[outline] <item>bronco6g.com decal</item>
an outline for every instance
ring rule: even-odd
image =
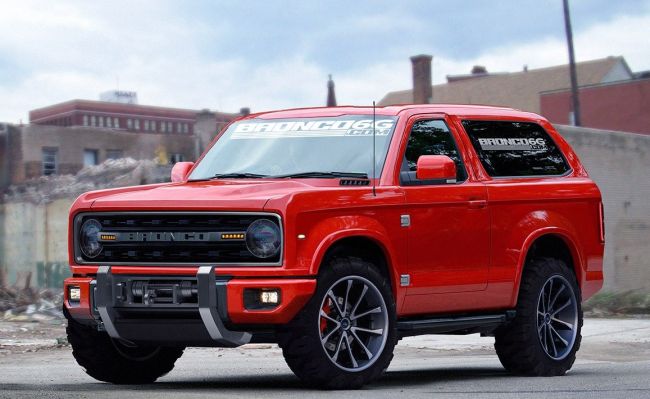
[[[231,138],[236,139],[292,138],[305,137],[334,137],[339,136],[343,137],[362,136],[372,136],[373,132],[373,121],[371,118],[355,119],[349,118],[341,119],[328,119],[282,120],[270,122],[266,121],[258,122],[240,122],[235,126],[235,130]],[[389,119],[383,118],[375,120],[375,127],[374,131],[377,136],[388,136],[392,130],[395,123],[395,119]]]

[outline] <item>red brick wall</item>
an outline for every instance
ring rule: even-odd
[[[581,121],[583,126],[594,128],[629,132],[650,134],[650,79],[640,79],[631,81],[581,88],[579,92],[581,108]],[[541,114],[547,118],[553,123],[562,124],[569,124],[569,113],[572,108],[570,90],[545,93],[540,95]]]

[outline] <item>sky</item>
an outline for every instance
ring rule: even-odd
[[[379,100],[388,92],[411,88],[410,55],[433,54],[433,84],[444,83],[446,75],[469,73],[473,65],[483,65],[491,72],[507,72],[568,63],[561,0],[529,0],[275,1],[171,1],[161,0],[67,1],[0,0],[0,122],[28,122],[28,110],[76,98],[97,99],[100,92],[116,89],[136,91],[141,104],[236,112],[242,107],[250,107],[253,112],[281,108],[325,105],[327,74],[333,74],[338,104],[366,105]],[[650,70],[650,0],[570,0],[577,61],[623,55],[633,71]]]

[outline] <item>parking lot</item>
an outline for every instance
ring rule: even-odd
[[[650,393],[650,319],[587,319],[585,323],[583,343],[576,364],[567,376],[550,378],[513,377],[504,371],[491,348],[493,340],[476,336],[427,336],[404,339],[399,344],[390,367],[382,379],[360,391],[339,393],[312,390],[302,385],[285,364],[279,349],[272,345],[250,345],[235,349],[212,349],[189,348],[171,373],[154,384],[143,386],[116,386],[97,382],[89,377],[75,363],[67,346],[57,347],[51,333],[39,341],[28,342],[22,338],[0,339],[0,343],[6,352],[10,346],[15,351],[0,355],[0,397],[15,397],[144,398],[253,397],[315,397],[348,395],[377,398],[415,397],[456,398],[466,397],[479,398],[647,398]]]

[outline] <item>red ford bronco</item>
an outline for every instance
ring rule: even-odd
[[[65,281],[65,313],[68,319],[67,334],[77,362],[95,379],[121,384],[151,382],[170,371],[186,346],[233,347],[255,342],[278,342],[290,369],[309,386],[325,388],[356,388],[379,377],[388,366],[399,338],[423,334],[481,334],[495,337],[495,350],[504,367],[512,373],[541,376],[561,375],[571,368],[580,344],[582,320],[581,302],[601,289],[604,240],[603,210],[600,193],[570,147],[545,119],[537,115],[505,108],[452,105],[414,105],[410,106],[314,108],[263,113],[242,118],[223,130],[197,163],[179,162],[172,169],[172,183],[87,192],[76,200],[69,215],[69,260],[73,277]]]

